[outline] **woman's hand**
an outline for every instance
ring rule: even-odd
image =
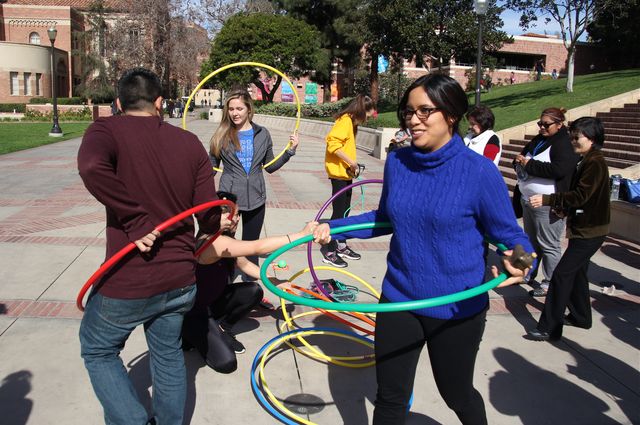
[[[318,225],[313,232],[314,240],[317,243],[323,245],[327,244],[331,241],[330,228],[329,224],[324,223]]]
[[[537,194],[530,197],[529,198],[529,204],[530,204],[532,208],[538,208],[542,206],[543,206],[543,197],[541,194]]]
[[[299,143],[299,140],[297,132],[295,132],[289,136],[290,148],[291,149],[295,151],[296,150]]]
[[[312,222],[308,222],[305,226],[299,233],[301,235],[300,237],[311,235],[319,225],[320,224],[316,221],[310,221]]]

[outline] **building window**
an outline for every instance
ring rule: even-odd
[[[24,76],[24,95],[29,96],[33,95],[32,94],[31,87],[31,73],[25,71]]]
[[[133,28],[129,30],[129,39],[131,43],[135,45],[139,43],[140,34],[139,29],[135,28]]]
[[[29,43],[31,44],[40,45],[41,43],[40,37],[39,33],[35,32],[31,32],[29,36]]]
[[[36,73],[35,83],[36,87],[36,93],[34,93],[38,96],[42,96],[42,74],[40,73]]]
[[[19,90],[18,73],[16,72],[10,72],[10,94],[13,95],[19,95]]]

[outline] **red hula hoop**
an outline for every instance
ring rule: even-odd
[[[94,284],[102,276],[112,267],[116,264],[126,255],[136,247],[135,243],[131,242],[119,251],[102,264],[98,270],[96,270],[81,288],[77,296],[76,305],[80,311],[84,311],[83,301],[87,292]],[[230,210],[230,217],[234,217],[236,208],[234,203],[226,199],[222,200],[209,201],[191,208],[163,222],[153,230],[161,232],[173,225],[196,213],[213,207],[225,205],[229,206]],[[197,257],[222,233],[219,231],[205,242],[194,255]]]

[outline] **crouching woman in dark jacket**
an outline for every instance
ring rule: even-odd
[[[568,247],[553,273],[543,312],[538,322],[537,329],[528,331],[528,338],[539,341],[556,340],[562,336],[563,325],[574,326],[586,329],[590,328],[592,324],[588,277],[587,273],[590,259],[602,245],[609,230],[610,212],[609,175],[602,149],[604,142],[604,129],[600,119],[592,117],[585,117],[575,120],[570,126],[571,142],[575,152],[581,155],[581,159],[572,178],[569,191],[543,195],[538,194],[529,197],[531,207],[550,206],[554,211],[567,215],[567,236],[569,240]],[[564,316],[565,308],[569,308],[569,315]]]

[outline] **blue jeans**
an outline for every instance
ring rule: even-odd
[[[181,345],[181,330],[184,314],[192,308],[195,299],[196,289],[195,284],[142,299],[116,299],[103,296],[98,293],[93,294],[87,303],[79,332],[82,356],[95,392],[104,409],[105,423],[109,425],[126,424],[147,424],[150,416],[140,401],[119,355],[132,331],[139,325],[144,325],[145,336],[149,348],[151,374],[153,385],[153,415],[157,425],[182,425],[186,398],[186,370]]]

